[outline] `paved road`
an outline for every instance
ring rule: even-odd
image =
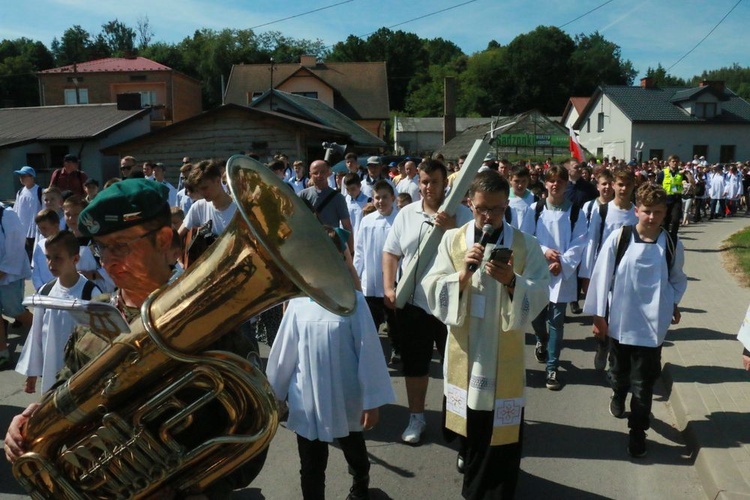
[[[565,386],[561,392],[550,392],[544,386],[543,367],[533,359],[533,336],[527,335],[527,393],[526,426],[518,498],[592,499],[601,498],[635,499],[650,498],[698,499],[706,497],[694,464],[695,452],[687,447],[678,427],[670,402],[672,386],[657,385],[653,409],[653,427],[648,433],[648,456],[634,461],[626,454],[627,423],[608,414],[609,393],[603,373],[593,370],[593,342],[590,337],[590,323],[582,317],[571,316],[567,322],[560,375]],[[372,467],[371,495],[373,499],[406,498],[454,499],[460,497],[461,477],[455,470],[455,447],[443,441],[440,432],[440,367],[434,362],[427,409],[428,432],[423,446],[413,447],[400,444],[399,437],[408,417],[403,380],[396,369],[391,372],[399,403],[384,408],[381,413],[381,424],[367,435]],[[234,498],[288,499],[300,497],[296,442],[292,433],[281,427],[272,443],[265,469],[249,488],[235,493]],[[11,417],[35,398],[21,392],[23,377],[11,371],[0,372],[0,427],[5,429]],[[341,452],[332,448],[328,468],[327,492],[330,498],[345,498],[350,482]],[[23,498],[22,491],[12,478],[8,465],[0,463],[0,498]],[[695,238],[700,238],[702,231],[697,227],[691,229]],[[668,342],[676,342],[678,331],[669,334]],[[18,342],[20,338],[15,331],[10,340]],[[684,320],[689,326],[689,311]],[[702,286],[692,281],[689,286]]]

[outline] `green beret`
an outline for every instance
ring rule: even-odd
[[[169,190],[165,185],[149,179],[135,178],[115,183],[100,192],[94,199],[79,215],[79,229],[84,236],[99,236],[136,226],[162,215],[170,214],[168,200]]]

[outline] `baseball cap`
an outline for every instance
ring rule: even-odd
[[[36,174],[35,169],[29,166],[23,166],[18,170],[14,171],[15,174],[22,175],[30,175],[35,178],[36,178]]]

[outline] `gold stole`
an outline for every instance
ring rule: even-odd
[[[502,332],[503,319],[499,316],[489,320],[498,322],[497,326],[499,335],[496,372],[495,400],[523,398],[525,384],[524,331]],[[450,326],[447,343],[449,364],[447,368],[446,382],[468,391],[470,373],[468,356],[469,352],[471,314],[468,306],[465,320],[460,327]],[[526,257],[526,247],[523,233],[514,227],[506,226],[505,230],[513,229],[513,240],[511,246],[513,251],[514,271],[519,276],[523,274]],[[518,442],[520,426],[515,425],[494,426],[490,446],[499,446]],[[451,259],[455,269],[461,269],[467,249],[466,244],[466,225],[457,231],[451,246]],[[446,427],[463,436],[467,435],[466,418],[446,410]],[[471,287],[467,287],[462,294],[470,294],[466,297],[467,305],[471,303]],[[501,312],[500,304],[494,304],[486,310],[496,312]],[[496,296],[499,302],[503,296],[501,292]],[[519,278],[516,291],[522,291],[517,287],[522,283]],[[516,294],[515,301],[524,299]]]

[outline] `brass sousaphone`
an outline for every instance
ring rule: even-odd
[[[263,164],[244,156],[233,156],[227,163],[228,182],[238,210],[226,231],[180,279],[152,293],[141,309],[141,317],[130,324],[131,334],[111,334],[110,346],[54,392],[47,393],[25,428],[27,452],[13,463],[13,473],[34,498],[131,498],[158,497],[165,489],[187,493],[198,492],[265,450],[279,425],[275,398],[263,374],[244,358],[225,351],[205,351],[252,316],[291,298],[305,294],[327,309],[341,315],[351,314],[356,304],[353,281],[340,254],[308,207]],[[211,414],[211,424],[201,423],[201,415]]]

